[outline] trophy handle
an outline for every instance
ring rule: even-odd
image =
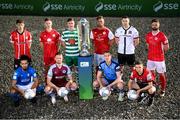
[[[78,34],[78,42],[79,52],[81,49],[81,43],[82,39],[81,41],[80,36],[78,25],[76,25],[77,30]]]

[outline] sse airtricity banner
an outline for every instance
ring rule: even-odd
[[[180,15],[180,0],[0,0],[0,15],[29,15],[50,16],[95,16],[99,15],[115,17],[126,15],[130,16],[149,17],[153,16],[160,17],[179,17]]]

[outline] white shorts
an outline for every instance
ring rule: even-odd
[[[27,85],[22,86],[24,85],[15,85],[21,90],[26,91],[27,89],[31,89],[31,88],[34,83],[35,82],[32,82]],[[35,88],[34,90],[36,90]]]
[[[151,70],[155,70],[159,73],[165,73],[166,72],[166,68],[165,61],[160,61],[162,62],[157,61],[153,61],[149,60],[147,62],[147,69]]]
[[[94,63],[96,66],[100,66],[99,65],[103,60],[104,62],[104,55],[102,54],[98,54],[94,53]]]

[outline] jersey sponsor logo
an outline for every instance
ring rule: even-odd
[[[157,36],[156,38],[155,36],[154,40],[158,40]]]
[[[75,40],[73,39],[69,39],[68,42],[70,45],[75,45]]]
[[[47,41],[50,42],[52,41],[51,38],[48,38]]]
[[[104,31],[103,34],[104,35],[107,33]]]

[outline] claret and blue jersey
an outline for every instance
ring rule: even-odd
[[[19,85],[23,85],[21,86],[26,85],[27,85],[32,82],[34,78],[37,78],[37,75],[35,69],[31,68],[33,67],[28,67],[27,70],[23,70],[22,67],[20,67],[14,72],[13,79],[14,80],[16,80],[18,82],[15,84]]]

